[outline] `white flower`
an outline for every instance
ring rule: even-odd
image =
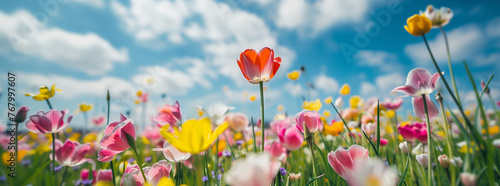
[[[226,174],[225,177],[226,183],[230,185],[245,186],[269,186],[274,179],[274,177],[278,171],[281,163],[278,161],[272,161],[270,155],[266,153],[261,153],[259,154],[251,154],[247,155],[245,159],[238,159]]]
[[[197,107],[201,110],[208,116],[211,121],[213,125],[218,125],[222,124],[224,120],[226,115],[229,111],[234,109],[234,107],[232,107],[219,103],[217,103],[212,105],[207,109],[205,109],[199,106]]]
[[[411,152],[410,151],[410,150],[406,141],[403,142],[399,144],[399,148],[405,153]]]
[[[420,15],[424,14],[425,12],[425,16],[431,20],[432,24],[432,28],[434,28],[443,27],[447,25],[453,16],[453,13],[450,8],[444,7],[442,7],[438,10],[435,9],[432,5],[428,5],[425,11],[420,11]]]
[[[396,169],[392,167],[387,166],[383,161],[377,158],[365,159],[360,158],[354,161],[353,175],[356,175],[356,178],[350,180],[349,185],[355,186],[374,185],[383,185],[392,186],[397,185],[398,181],[398,173]]]
[[[420,154],[422,155],[417,155],[416,158],[417,162],[425,168],[428,168],[428,164],[429,158],[428,154]]]

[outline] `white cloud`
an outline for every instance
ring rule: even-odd
[[[375,82],[378,88],[382,91],[389,93],[390,91],[398,86],[404,85],[406,80],[406,77],[398,73],[393,73],[389,74],[383,75],[377,77],[375,80]]]
[[[166,93],[170,95],[182,95],[199,85],[205,88],[210,88],[212,85],[209,79],[216,77],[215,72],[208,67],[204,62],[199,59],[191,58],[183,58],[179,59],[175,59],[171,61],[165,66],[152,66],[144,67],[141,74],[136,75],[132,78],[134,83],[145,87],[155,93]],[[151,83],[147,83],[147,79],[151,79]]]
[[[500,35],[500,17],[497,17],[488,23],[486,30],[486,33],[491,37],[499,37]]]
[[[367,97],[371,96],[377,92],[377,88],[372,84],[367,82],[362,82],[360,92],[360,94]]]
[[[303,96],[304,92],[303,87],[299,84],[298,84],[291,82],[287,82],[284,87],[285,91],[289,93],[294,97],[296,97]]]
[[[452,57],[452,62],[457,63],[461,62],[464,59],[474,59],[484,46],[485,42],[485,38],[479,27],[473,24],[469,24],[471,25],[466,25],[447,32],[448,39],[450,48],[450,52]],[[414,44],[410,44],[405,47],[405,54],[409,56],[417,65],[424,66],[431,64],[432,62],[424,42]],[[434,39],[428,41],[431,48],[433,54],[437,62],[440,63],[447,64],[447,60],[448,61],[445,43],[442,34],[438,34]]]
[[[105,4],[104,1],[105,0],[72,0],[78,3],[84,4],[85,5],[94,7],[99,8],[103,8]]]
[[[322,0],[316,1],[294,0],[282,0],[277,7],[277,15],[275,20],[275,23],[278,27],[288,29],[296,29],[304,33],[310,32],[313,35],[323,31],[332,27],[348,23],[358,23],[362,21],[368,12],[371,1],[365,0],[352,0],[348,1],[340,0]]]
[[[316,88],[325,92],[326,93],[333,93],[337,92],[339,88],[339,84],[338,81],[330,77],[323,74],[321,74],[315,78],[314,83]]]
[[[364,65],[368,66],[377,67],[382,71],[386,72],[391,71],[398,71],[402,69],[402,66],[398,60],[397,56],[396,54],[383,51],[371,50],[361,50],[354,55],[354,59],[358,62],[359,65]]]
[[[48,62],[56,63],[66,68],[81,71],[91,75],[98,75],[103,74],[113,69],[114,63],[124,63],[128,61],[128,52],[126,48],[118,49],[114,48],[108,41],[93,33],[79,34],[70,32],[57,28],[47,28],[42,24],[30,13],[23,10],[19,10],[10,15],[0,12],[0,20],[4,25],[0,30],[0,52],[4,54],[10,54],[14,55],[17,52],[35,58],[39,58]]]

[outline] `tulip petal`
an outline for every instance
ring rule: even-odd
[[[417,93],[417,89],[414,86],[410,85],[404,85],[402,86],[397,87],[391,91],[394,92],[400,92],[406,94],[410,96],[412,96]]]
[[[431,74],[426,69],[422,68],[415,68],[409,72],[407,78],[406,85],[410,85],[417,88],[417,89],[421,88],[425,88],[428,87],[429,83],[429,81],[431,78]]]
[[[429,86],[432,90],[434,90],[436,86],[436,84],[440,77],[439,73],[436,72],[436,73],[432,75]]]
[[[421,97],[413,97],[412,100],[414,114],[421,119],[425,119],[425,111],[424,107],[423,98]],[[433,101],[431,100],[429,95],[426,95],[427,111],[428,109],[429,118],[431,119],[435,117],[439,114],[439,111],[437,107]]]

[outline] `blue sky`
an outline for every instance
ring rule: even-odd
[[[345,83],[351,86],[352,94],[364,97],[395,98],[390,92],[394,87],[404,84],[408,71],[416,67],[426,67],[431,73],[435,72],[421,37],[416,37],[407,33],[403,27],[407,18],[425,8],[430,3],[437,7],[446,6],[452,9],[454,16],[449,25],[444,27],[450,41],[453,65],[462,99],[471,104],[475,98],[461,61],[467,60],[477,80],[486,79],[492,74],[500,71],[500,16],[497,9],[500,5],[499,1],[388,1],[354,0],[350,1],[334,0],[220,0],[196,0],[192,1],[170,0],[159,1],[151,0],[112,1],[98,0],[42,0],[38,4],[31,1],[0,0],[0,73],[14,72],[17,76],[17,100],[19,105],[29,105],[34,110],[47,109],[45,102],[38,102],[22,95],[27,92],[36,93],[40,85],[55,85],[64,91],[56,94],[52,101],[54,106],[60,109],[68,108],[73,112],[81,102],[92,103],[95,108],[89,115],[95,115],[104,111],[106,90],[110,89],[113,97],[112,118],[117,118],[119,112],[132,111],[133,117],[139,117],[141,107],[133,104],[135,91],[144,90],[151,93],[151,100],[148,104],[148,114],[152,116],[156,107],[179,100],[185,118],[195,115],[196,105],[207,107],[211,104],[219,102],[236,107],[236,111],[259,117],[259,102],[249,102],[249,96],[258,94],[258,86],[247,83],[235,62],[240,53],[249,47],[258,50],[267,45],[275,50],[275,55],[283,58],[282,65],[274,79],[265,84],[268,88],[265,95],[267,117],[277,113],[276,107],[281,103],[290,114],[297,113],[306,89],[304,85],[306,80],[317,88],[309,91],[310,97],[323,99],[329,96],[337,99],[340,86]],[[449,75],[443,39],[439,30],[433,29],[427,36],[440,67]],[[297,70],[304,65],[308,73],[296,81],[290,81],[285,75],[292,70]],[[500,84],[496,77],[491,84],[493,98],[499,99]],[[6,84],[0,86],[2,92],[1,105],[6,105]],[[406,98],[402,112],[406,113],[412,103]],[[347,45],[356,48],[351,53],[342,51]],[[76,115],[74,125],[81,125],[81,115]],[[153,84],[145,84],[145,79],[155,79]],[[378,15],[390,15],[380,22]],[[322,110],[332,110],[326,104]],[[165,99],[160,98],[162,94],[168,95]]]

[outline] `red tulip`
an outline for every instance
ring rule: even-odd
[[[249,82],[253,84],[257,84],[260,82],[266,82],[272,79],[276,73],[280,66],[281,62],[281,57],[274,57],[274,51],[266,46],[265,48],[261,49],[258,54],[254,49],[248,49],[240,54],[240,58],[237,62],[244,76]]]

